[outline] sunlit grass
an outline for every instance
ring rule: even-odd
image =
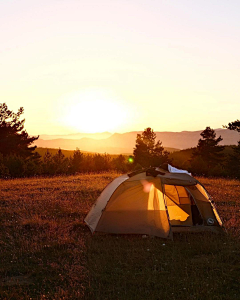
[[[119,174],[113,173],[104,173],[46,178],[0,180],[0,299],[163,299],[239,299],[240,258],[240,181],[217,179],[200,179],[213,197],[227,230],[228,234],[216,235],[207,233],[203,234],[178,234],[174,236],[174,241],[148,237],[144,238],[140,235],[104,235],[96,234],[92,235],[83,221],[91,206],[107,184]]]

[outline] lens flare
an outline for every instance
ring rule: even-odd
[[[129,163],[133,163],[134,162],[134,158],[133,157],[129,157],[128,160]]]
[[[149,193],[152,187],[153,187],[153,183],[149,182],[146,180],[141,180],[141,182],[143,186],[143,190],[145,193]]]

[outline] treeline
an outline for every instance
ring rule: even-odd
[[[67,157],[64,154],[60,148],[54,156],[50,151],[47,150],[43,157],[36,155],[34,157],[26,158],[20,156],[16,154],[12,154],[4,156],[0,153],[0,178],[28,177],[40,175],[45,176],[64,175],[71,174],[92,172],[115,171],[123,173],[130,171],[133,166],[126,156],[120,155],[113,158],[107,154],[84,154],[78,149],[73,152],[73,156]]]
[[[196,147],[182,150],[175,152],[171,153],[169,157],[172,165],[180,169],[184,169],[189,171],[194,175],[210,177],[223,177],[236,178],[240,178],[240,151],[240,147],[236,146],[225,146],[222,152],[223,156],[222,155],[222,160],[209,167],[206,161],[202,157],[194,158],[193,160],[193,152],[196,151]],[[239,154],[236,155],[236,152],[239,152]]]
[[[223,140],[221,136],[217,137],[215,131],[209,127],[205,127],[207,128],[200,134],[201,138],[200,138],[196,147],[191,149],[188,149],[177,152],[170,155],[172,162],[180,168],[189,170],[193,175],[209,176],[218,177],[223,177],[240,178],[240,140],[237,146],[220,146],[219,143]],[[240,121],[237,120],[224,127],[230,130],[235,130],[240,132]]]
[[[124,173],[134,169],[165,166],[170,163],[179,168],[187,169],[195,175],[212,176],[224,176],[240,178],[240,140],[237,146],[233,146],[231,153],[226,154],[225,147],[218,144],[222,141],[221,136],[217,137],[214,130],[208,127],[200,134],[200,138],[196,147],[190,151],[191,155],[186,159],[176,162],[173,155],[165,151],[161,141],[156,141],[156,135],[150,127],[146,128],[141,134],[137,134],[136,139],[136,144],[133,150],[133,156],[128,157],[121,155],[113,159],[109,154],[90,154],[86,155],[77,149],[71,157],[66,157],[60,148],[55,155],[47,151],[42,157],[34,151],[36,147],[31,145],[40,137],[30,137],[24,128],[24,124],[25,120],[21,118],[24,111],[22,107],[15,113],[9,109],[5,103],[0,104],[0,177],[4,178],[15,177],[24,177],[40,175],[47,175],[74,174],[80,172],[98,172],[114,170]],[[240,133],[240,121],[236,120],[223,127],[229,130],[233,130]]]
[[[231,153],[227,153],[225,146],[217,145],[223,140],[221,136],[217,137],[215,131],[209,127],[205,127],[207,128],[200,134],[201,138],[199,139],[197,147],[193,149],[191,158],[189,161],[190,165],[189,170],[194,174],[206,176],[231,177],[240,178],[240,140],[237,146],[231,147]],[[237,120],[224,127],[230,130],[235,130],[240,132],[240,121]]]
[[[36,151],[35,153],[36,146],[31,145],[40,137],[38,136],[30,137],[24,127],[25,119],[21,119],[24,112],[23,106],[16,113],[9,109],[6,103],[0,103],[0,177],[3,178],[26,177],[40,175],[48,175],[50,176],[62,174],[74,174],[77,172],[99,172],[113,170],[121,172],[126,172],[130,169],[131,165],[123,155],[113,158],[106,154],[83,155],[79,149],[75,150],[72,157],[66,157],[60,148],[54,155],[48,151],[41,157]]]

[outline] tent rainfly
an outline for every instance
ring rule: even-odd
[[[96,231],[109,233],[122,234],[146,234],[166,238],[172,238],[172,233],[178,231],[218,231],[222,228],[222,223],[214,204],[206,190],[200,182],[188,174],[182,172],[175,169],[173,173],[157,168],[151,168],[123,175],[113,180],[103,191],[95,203],[86,217],[85,221],[92,233]]]

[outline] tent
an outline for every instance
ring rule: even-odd
[[[222,223],[214,204],[206,190],[200,182],[186,173],[172,173],[156,167],[147,169],[123,175],[113,180],[103,191],[95,203],[86,217],[85,221],[92,233],[96,231],[109,233],[124,234],[144,234],[167,238],[172,238],[172,233],[178,231],[203,231],[201,230],[218,231],[221,229]]]

